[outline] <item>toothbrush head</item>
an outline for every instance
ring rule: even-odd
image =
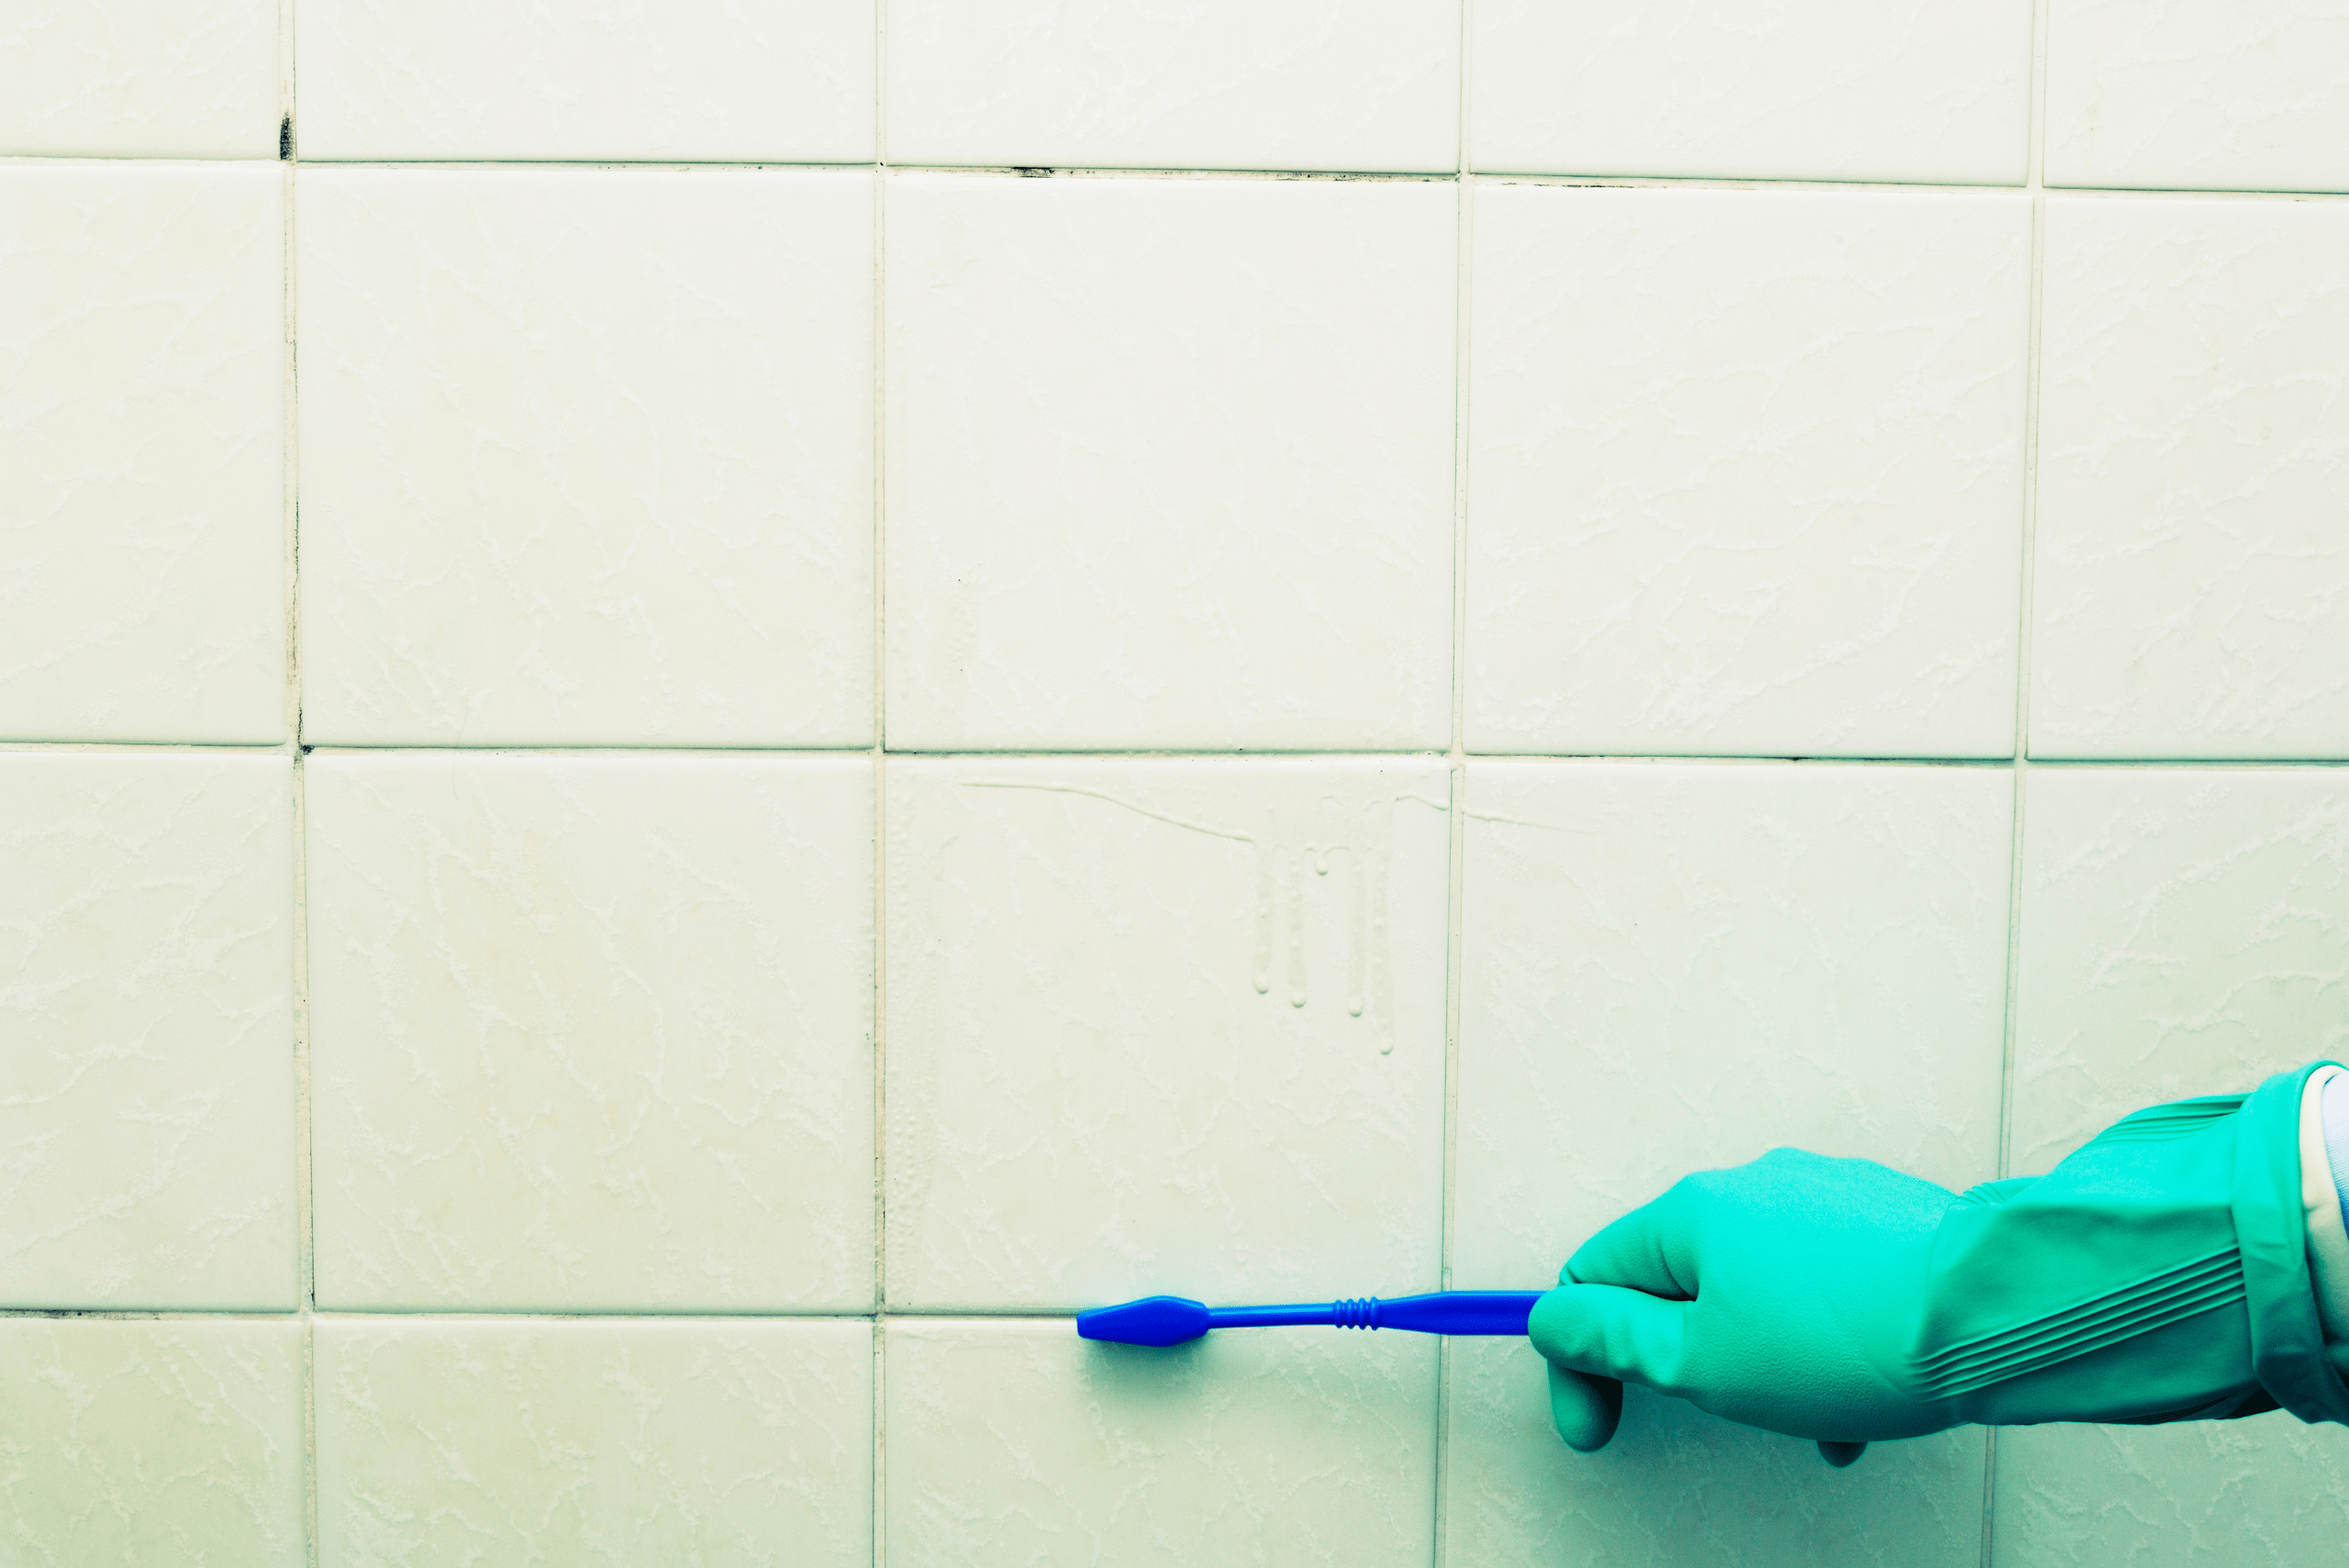
[[[1210,1310],[1200,1302],[1177,1296],[1159,1296],[1080,1312],[1076,1319],[1077,1332],[1084,1339],[1145,1346],[1162,1347],[1183,1343],[1206,1334],[1211,1326]]]

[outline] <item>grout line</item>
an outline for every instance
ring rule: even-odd
[[[819,1307],[806,1309],[672,1309],[656,1305],[591,1307],[527,1307],[508,1310],[477,1305],[440,1307],[406,1305],[379,1307],[350,1307],[320,1309],[302,1305],[285,1308],[150,1307],[97,1308],[18,1306],[0,1307],[0,1319],[136,1321],[177,1320],[296,1321],[307,1317],[327,1320],[376,1320],[394,1317],[441,1321],[473,1320],[486,1322],[582,1321],[735,1322],[864,1322],[900,1318],[924,1319],[938,1318],[1070,1320],[1083,1308],[1043,1306],[903,1307],[881,1311]]]
[[[2021,911],[2028,782],[2032,764],[2028,750],[2034,621],[2039,406],[2042,373],[2041,334],[2044,224],[2043,195],[2032,190],[2030,310],[2027,317],[2021,542],[2019,577],[2013,775],[2006,983],[1996,1171],[2000,1179],[2010,1173],[2015,1066],[2018,1043]]]
[[[286,689],[285,730],[292,776],[292,927],[295,1193],[304,1451],[299,1458],[304,1507],[304,1561],[313,1568],[319,1562],[321,1501],[317,1465],[317,1393],[314,1094],[308,956],[306,753],[303,745],[304,670],[301,630],[298,302],[298,131],[295,0],[280,0],[281,126],[278,150],[283,172],[282,297],[284,337],[283,433]]]
[[[868,759],[873,753],[872,744],[795,747],[587,744],[573,743],[457,743],[437,742],[370,744],[305,741],[305,751],[324,756],[431,756],[474,759],[520,755],[539,760],[649,757],[662,759],[836,761]]]
[[[1174,750],[1085,751],[983,750],[930,751],[904,748],[726,748],[551,745],[385,745],[319,744],[305,740],[300,749],[304,758],[435,756],[467,760],[524,756],[534,760],[656,759],[819,762],[871,760],[878,754],[910,761],[1193,762],[1197,762],[1302,763],[1329,759],[1464,761],[1471,763],[1730,767],[2012,769],[2015,757],[1532,751],[1386,751],[1341,748],[1298,751]],[[2026,758],[2032,770],[2172,770],[2258,772],[2349,769],[2349,757],[2144,756]],[[286,742],[62,741],[0,740],[0,754],[213,754],[264,756],[284,753]]]
[[[2043,187],[2047,0],[2034,5],[2028,183],[2032,206],[2029,307],[2026,330],[2026,384],[2024,406],[2022,518],[2018,603],[2012,822],[2009,878],[2008,964],[1997,1173],[2002,1178],[2010,1173],[2014,1067],[2017,1051],[2023,857],[2031,757],[2029,744],[2035,611],[2035,574],[2045,236],[2045,198]]]
[[[2000,1180],[2010,1174],[2020,1010],[2022,897],[2030,753],[2030,706],[2034,646],[2036,539],[2046,209],[2043,187],[2049,0],[2034,0],[2029,83],[2026,187],[2031,206],[2025,399],[2023,414],[2021,521],[2018,596],[2011,811],[2005,988],[1994,1172]],[[1993,1568],[1995,1561],[1998,1452],[1997,1428],[1985,1428],[1979,1568]]]
[[[878,755],[910,761],[1193,762],[1197,762],[1302,763],[1331,759],[1463,761],[1473,763],[1726,767],[2012,769],[2015,757],[1533,751],[1412,751],[1337,748],[1296,751],[1158,750],[1097,751],[964,750],[929,751],[907,748],[685,747],[493,744],[477,746],[320,744],[305,740],[300,748],[303,758],[432,756],[468,759],[525,757],[536,760],[656,759],[819,762],[870,760]],[[2032,771],[2162,770],[2264,772],[2349,769],[2349,757],[2143,756],[2026,758]],[[211,754],[266,756],[285,752],[286,742],[88,741],[0,740],[0,754]]]
[[[1440,1288],[1451,1288],[1453,1237],[1453,1193],[1456,1151],[1457,1053],[1462,996],[1461,954],[1464,829],[1465,801],[1464,700],[1467,470],[1468,369],[1467,326],[1471,309],[1470,233],[1472,219],[1468,190],[1464,185],[1456,209],[1454,484],[1453,501],[1453,560],[1449,767],[1451,793],[1447,908],[1447,953]]]
[[[1048,178],[1353,183],[1473,183],[1599,189],[1664,189],[1936,194],[2011,194],[2042,187],[1995,182],[1883,181],[1488,170],[1411,171],[1280,168],[1197,168],[1127,165],[907,164],[884,164],[890,172],[984,178]],[[876,161],[763,159],[661,160],[619,158],[535,159],[487,158],[313,158],[302,161],[329,168],[461,172],[573,170],[623,172],[793,172],[855,173],[875,169]],[[2088,199],[2349,203],[2349,190],[2102,185],[2043,187]],[[250,164],[273,161],[270,157],[145,153],[0,153],[0,168],[95,163]]]
[[[284,753],[287,743],[283,740],[272,741],[216,742],[75,740],[50,741],[28,740],[0,740],[0,753],[100,753],[128,751],[164,753],[196,753],[219,752],[264,756]],[[290,616],[290,596],[282,595],[281,615]],[[282,724],[291,724],[291,714],[282,713]],[[286,551],[281,550],[281,565],[283,570]]]
[[[1459,57],[1455,108],[1454,410],[1449,783],[1445,1000],[1439,1202],[1439,1289],[1452,1289],[1455,1224],[1460,1018],[1463,990],[1462,952],[1465,788],[1464,731],[1470,334],[1472,315],[1474,181],[1469,178],[1473,0],[1461,0],[1457,44]],[[1431,1568],[1445,1568],[1449,1529],[1450,1437],[1455,1352],[1449,1336],[1438,1339],[1432,1463]]]
[[[875,0],[874,31],[872,348],[873,588],[873,693],[871,782],[874,817],[872,1073],[874,1103],[873,1227],[871,1440],[868,1485],[870,1562],[877,1568],[886,1561],[886,1342],[882,1316],[887,1309],[886,1244],[886,761],[885,566],[887,380],[885,267],[887,0]]]
[[[1983,1518],[1980,1561],[1981,1568],[1992,1568],[1995,1533],[1995,1494],[1998,1459],[1998,1427],[1987,1425],[1983,1429],[1984,1452]]]

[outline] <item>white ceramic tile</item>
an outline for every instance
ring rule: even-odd
[[[2019,605],[2030,211],[2020,196],[1608,189],[1482,185],[1475,193],[1466,701],[1471,750],[1697,754],[2010,756]]]
[[[1575,1568],[1776,1568],[1793,1563],[1817,1568],[1979,1568],[1983,1516],[1985,1437],[1970,1428],[1914,1440],[1872,1444],[1855,1466],[1840,1472],[1822,1463],[1815,1444],[1727,1422],[1636,1386],[1627,1389],[1622,1424],[1608,1448],[1588,1457],[1567,1451],[1552,1426],[1542,1360],[1522,1339],[1453,1341],[1445,1489],[1446,1562],[1479,1564],[1574,1564]]]
[[[1957,1189],[1994,1175],[2004,1023],[2012,785],[2007,770],[1815,765],[1481,762],[1468,775],[1453,1269],[1462,1288],[1542,1288],[1587,1236],[1693,1170],[1742,1163],[1780,1144],[1872,1159]]]
[[[0,756],[0,1307],[284,1308],[295,1303],[292,764],[278,754],[20,752]]]
[[[2033,9],[2028,0],[1807,0],[1806,4],[1757,6],[1729,0],[1476,0],[1473,24],[1470,145],[1472,167],[1487,171],[2021,184],[2025,177]]]
[[[872,177],[862,173],[792,172],[305,170],[299,277],[306,737],[328,743],[855,745],[870,741],[872,698]]]
[[[1175,6],[1070,7],[1052,0],[898,0],[887,9],[888,156],[893,162],[916,164],[1427,171],[1457,167],[1459,6],[1419,0],[1308,0],[1268,7],[1243,0],[1194,0]]]
[[[302,1388],[303,1331],[297,1321],[6,1319],[0,1323],[0,1561],[28,1568],[96,1568],[103,1564],[233,1564],[239,1568],[300,1568],[308,1562],[303,1480],[306,1462]]]
[[[272,742],[284,739],[286,623],[283,563],[285,542],[283,175],[273,166],[159,165],[108,161],[0,167],[0,444],[7,453],[0,499],[0,739]]]
[[[2184,1422],[2154,1427],[2059,1425],[2006,1429],[1998,1437],[1993,1562],[1997,1568],[2072,1568],[2089,1563],[2128,1563],[2133,1568],[2179,1568],[2216,1562],[2242,1568],[2295,1568],[2336,1558],[2349,1510],[2349,1434],[2335,1425],[2304,1425],[2286,1412],[2243,1420]]]
[[[2026,798],[2012,1141],[2014,1172],[2038,1173],[2128,1111],[2177,1097],[2248,1091],[2272,1073],[2349,1051],[2349,776],[2333,770],[2076,770],[2032,769]]]
[[[899,1320],[891,1322],[885,1337],[885,1560],[891,1568],[990,1568],[1063,1562],[1264,1568],[1314,1562],[1364,1568],[1425,1568],[1431,1557],[1437,1340],[1422,1335],[1312,1329],[1222,1331],[1167,1351],[1081,1341],[1068,1320]]]
[[[852,1311],[870,1305],[873,1284],[872,805],[864,760],[543,758],[440,754],[315,756],[306,792],[318,1303],[327,1307]]]
[[[889,1301],[902,1307],[1081,1307],[1165,1291],[1208,1300],[1318,1299],[1434,1289],[1438,1265],[1448,840],[1445,769],[1440,761],[1061,760],[893,762],[889,770],[887,1146]]]
[[[2332,203],[2055,200],[2047,206],[2031,740],[2034,756],[2341,756],[2349,753],[2349,376],[2340,348],[2349,338],[2349,208]]]
[[[1440,748],[1448,739],[1453,409],[1454,192],[1444,183],[915,177],[893,177],[887,189],[889,743],[912,749]]]
[[[2150,6],[2120,0],[2050,0],[2046,62],[2046,178],[2051,184],[2179,188],[2338,190],[2349,187],[2349,14],[2337,0],[2171,0]]]
[[[874,157],[874,14],[873,0],[770,0],[749,7],[728,0],[573,0],[554,12],[530,0],[303,0],[296,39],[300,153],[311,159],[429,159],[861,161]]]
[[[0,12],[0,154],[275,159],[280,118],[278,0],[28,0]]]
[[[324,1564],[558,1563],[863,1568],[872,1562],[873,1330],[865,1322],[640,1323],[327,1320],[317,1327],[318,1530]]]

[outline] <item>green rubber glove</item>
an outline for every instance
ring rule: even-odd
[[[1746,1166],[1693,1175],[1585,1243],[1531,1313],[1531,1341],[1549,1360],[1553,1418],[1568,1445],[1590,1452],[1612,1437],[1625,1381],[1637,1382],[1735,1421],[1819,1441],[1831,1463],[1849,1463],[1867,1440],[1918,1436],[1964,1423],[2133,1422],[2238,1417],[2285,1407],[2305,1420],[2349,1421],[2349,1388],[2326,1359],[2307,1256],[2299,1151],[2301,1084],[2319,1063],[2271,1079],[2253,1095],[2184,1101],[2139,1112],[2109,1129],[2043,1176],[1987,1184],[1962,1195],[1872,1162],[1780,1149]]]

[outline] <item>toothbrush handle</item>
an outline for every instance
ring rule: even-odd
[[[1209,1309],[1209,1328],[1264,1327],[1313,1325],[1366,1329],[1386,1328],[1456,1336],[1524,1335],[1531,1307],[1542,1292],[1453,1291],[1382,1300],[1373,1297],[1324,1304],[1222,1307]]]
[[[1455,1291],[1417,1296],[1374,1303],[1376,1317],[1369,1326],[1399,1329],[1454,1336],[1521,1336],[1527,1333],[1530,1312],[1543,1292]]]

